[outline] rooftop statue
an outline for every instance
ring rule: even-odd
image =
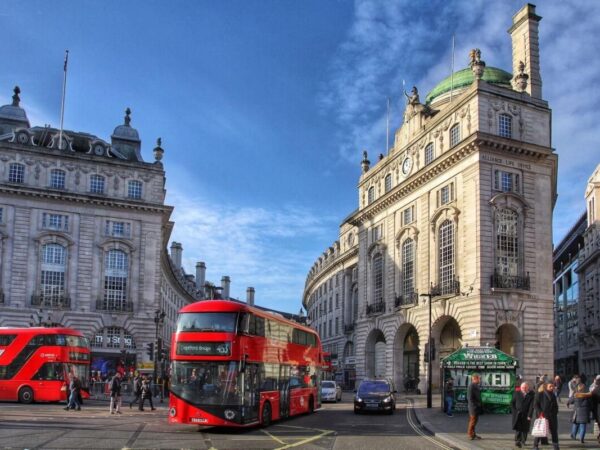
[[[404,94],[407,98],[407,104],[410,105],[415,105],[420,104],[420,102],[418,90],[416,86],[413,86],[413,87],[410,94],[409,94],[405,91],[404,90]]]

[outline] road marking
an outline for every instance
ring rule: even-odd
[[[132,446],[135,442],[147,424],[144,422],[142,422],[127,442],[126,441],[125,447],[128,448]]]
[[[277,448],[276,450],[282,450],[295,447],[309,443],[317,440],[323,437],[334,433],[336,431],[330,430],[324,430],[304,428],[305,429],[318,431],[321,433],[319,434],[299,441],[292,444],[288,444],[282,447]],[[297,428],[302,428],[304,427],[294,427]]]
[[[283,445],[287,445],[287,443],[278,438],[272,434],[265,430],[259,430],[268,436],[272,439],[279,443]]]
[[[445,450],[454,450],[453,448],[445,445],[436,440],[436,439],[429,436],[422,431],[419,425],[414,422],[410,414],[410,412],[413,408],[412,400],[408,399],[405,400],[408,404],[406,408],[407,420],[412,429],[421,436],[437,446]]]

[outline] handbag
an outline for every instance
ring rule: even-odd
[[[539,417],[539,418],[534,421],[534,423],[531,434],[534,437],[545,437],[547,436],[549,427],[548,420],[542,416]]]

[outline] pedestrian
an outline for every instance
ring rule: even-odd
[[[523,447],[526,442],[528,432],[530,428],[533,409],[534,395],[530,390],[529,384],[525,382],[520,384],[520,389],[514,393],[511,405],[512,415],[512,428],[515,432],[515,445],[518,447]]]
[[[120,408],[121,404],[121,373],[117,371],[110,381],[110,399],[111,397],[110,406],[110,414],[121,414]]]
[[[144,408],[145,400],[148,399],[150,404],[151,410],[155,410],[152,399],[152,392],[150,383],[146,377],[144,377],[142,381],[141,394],[141,400],[139,410],[143,412]]]
[[[541,385],[541,389],[538,393],[534,400],[534,418],[545,418],[548,422],[548,426],[552,439],[553,449],[558,450],[559,448],[558,433],[558,403],[554,394],[554,385],[552,382]],[[534,437],[533,450],[539,450],[539,446],[542,440],[540,437]]]
[[[568,400],[569,400],[574,396],[575,392],[577,386],[580,382],[579,376],[575,374],[569,382],[568,385],[569,393]]]
[[[454,392],[454,382],[453,378],[449,378],[446,382],[445,389],[445,397],[446,413],[449,417],[453,417]]]
[[[72,409],[81,410],[80,401],[79,403],[81,384],[79,380],[73,373],[68,373],[69,383],[69,401],[67,405],[68,406],[63,409],[68,410]]]
[[[590,414],[590,395],[585,395],[588,394],[586,387],[582,382],[576,387],[576,392],[573,398],[569,400],[574,406],[574,412],[572,418],[571,439],[579,439],[583,445]]]
[[[467,397],[469,417],[468,429],[467,434],[471,440],[480,439],[482,438],[476,434],[475,428],[479,417],[483,412],[482,407],[480,384],[481,380],[480,375],[475,373],[471,377],[471,382],[469,385],[467,392]]]
[[[141,401],[142,385],[142,380],[139,374],[136,374],[133,381],[133,392],[135,397],[134,398],[129,405],[131,410],[133,404],[136,403],[139,405]]]
[[[554,378],[554,389],[556,397],[558,402],[561,403],[560,395],[562,390],[562,384],[563,384],[560,376],[558,375],[557,374]]]
[[[594,386],[590,394],[591,396],[590,400],[590,404],[592,416],[592,420],[597,424],[599,432],[596,438],[600,444],[600,375],[596,375]]]

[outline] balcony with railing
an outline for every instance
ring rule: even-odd
[[[31,300],[31,304],[32,306],[49,308],[54,309],[69,309],[71,306],[71,300],[69,296],[63,295],[32,295]]]
[[[347,334],[351,334],[354,330],[355,327],[354,324],[348,324],[344,325],[344,333]]]
[[[530,277],[528,272],[526,276],[521,276],[505,275],[495,272],[490,278],[491,288],[496,289],[509,289],[530,290]]]
[[[416,305],[418,302],[418,293],[414,292],[411,292],[406,295],[400,295],[396,296],[394,304],[396,308],[403,307],[408,307]]]
[[[366,310],[366,312],[367,316],[371,316],[379,314],[385,312],[385,302],[381,301],[375,303],[367,305]]]
[[[440,297],[441,296],[452,296],[460,294],[460,283],[457,279],[453,279],[431,286],[430,292],[432,296]]]
[[[113,312],[128,313],[133,312],[133,302],[122,301],[108,300],[100,298],[96,302],[96,311],[108,311]]]

